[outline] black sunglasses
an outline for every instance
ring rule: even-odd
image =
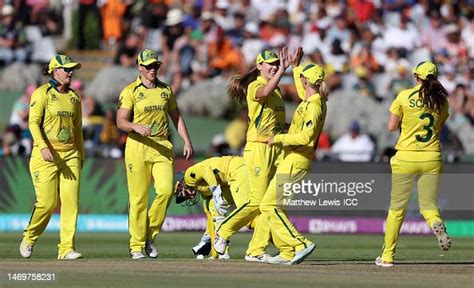
[[[64,72],[68,73],[74,71],[74,68],[73,67],[67,68],[68,67],[64,67],[62,68]]]
[[[143,65],[141,66],[143,67],[147,70],[155,69],[158,70],[160,68],[160,64],[154,63],[155,64]]]

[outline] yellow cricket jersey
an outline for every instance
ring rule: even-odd
[[[175,96],[171,88],[166,84],[158,80],[156,88],[149,89],[145,87],[139,76],[137,79],[122,90],[119,100],[119,108],[124,108],[131,111],[133,123],[146,125],[151,128],[151,136],[145,137],[133,132],[129,132],[129,138],[131,137],[138,141],[142,140],[147,141],[146,139],[150,139],[156,141],[167,139],[170,133],[169,128],[168,112],[172,111],[177,108]]]
[[[421,84],[410,89],[402,90],[393,102],[390,108],[391,113],[401,118],[401,131],[399,139],[395,148],[400,151],[441,151],[439,136],[441,129],[448,116],[448,105],[442,106],[440,113],[430,111],[424,106],[419,96]]]
[[[212,197],[212,193],[209,188],[211,186],[227,186],[229,182],[230,177],[229,177],[233,170],[238,168],[244,165],[243,158],[234,156],[225,156],[221,157],[215,157],[207,159],[192,166],[187,169],[184,176],[185,184],[191,187],[195,187],[205,198]]]
[[[285,156],[289,152],[292,154],[300,155],[303,166],[311,162],[314,156],[314,152],[318,142],[319,136],[324,125],[327,109],[326,104],[326,100],[322,98],[319,94],[314,94],[303,101],[299,104],[294,114],[288,133],[276,135],[274,138],[274,143],[281,143],[285,146]]]
[[[74,90],[70,89],[65,93],[60,93],[57,89],[57,82],[51,81],[39,87],[33,92],[30,103],[29,120],[29,126],[34,142],[34,147],[37,147],[40,151],[44,148],[49,147],[57,151],[79,150],[82,159],[84,159],[84,147],[83,143],[81,102],[80,98]]]
[[[281,133],[285,124],[285,109],[284,104],[280,90],[278,88],[272,91],[270,95],[264,99],[258,100],[256,96],[257,89],[267,84],[267,81],[262,76],[258,76],[256,80],[250,83],[247,89],[247,96],[248,114],[249,126],[247,132],[247,142],[266,142],[269,137]]]

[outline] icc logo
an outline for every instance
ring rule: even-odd
[[[260,172],[260,167],[255,167],[254,171],[256,176],[259,176]]]

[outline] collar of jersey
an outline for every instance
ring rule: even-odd
[[[317,94],[314,94],[304,100],[303,102],[309,102],[317,99],[321,97],[319,93],[315,93]]]
[[[153,89],[160,88],[164,86],[166,85],[158,79],[157,78],[155,79],[156,83],[156,88],[147,88],[143,83],[140,78],[140,76],[138,76],[135,82],[136,83],[135,88],[135,89],[141,86],[145,88],[146,89]]]
[[[59,81],[55,80],[57,79],[52,78],[47,82],[50,84],[50,88],[54,88],[57,92],[59,92],[57,88],[60,84]],[[70,90],[70,88],[67,89]],[[50,90],[49,88],[48,91]]]

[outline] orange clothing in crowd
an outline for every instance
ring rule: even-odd
[[[124,14],[126,10],[126,4],[121,0],[108,0],[101,8],[103,31],[103,36],[105,41],[108,41],[110,39],[119,40],[122,36],[122,26],[121,21]]]
[[[234,68],[240,71],[240,68],[242,61],[240,53],[233,48],[232,43],[228,38],[225,38],[220,46],[218,42],[213,42],[208,45],[208,54],[210,61],[209,66],[217,69],[224,70],[228,70]]]

